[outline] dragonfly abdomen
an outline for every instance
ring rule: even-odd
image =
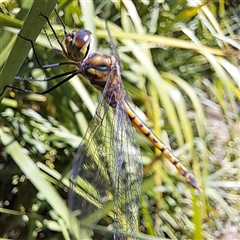
[[[161,140],[157,138],[153,132],[141,121],[126,102],[124,102],[125,111],[126,111],[132,123],[149,139],[154,146],[160,150],[177,169],[180,174],[184,177],[185,177],[186,181],[190,184],[195,188],[198,189],[197,181],[196,180],[192,173],[191,173],[182,165],[178,159],[165,145]]]

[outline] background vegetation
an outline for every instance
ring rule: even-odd
[[[105,27],[104,18],[108,19],[110,31],[116,43],[122,63],[124,85],[135,105],[136,112],[173,151],[195,175],[202,190],[199,196],[163,157],[153,161],[160,153],[140,134],[136,134],[143,156],[144,174],[139,219],[139,239],[239,239],[240,206],[239,171],[239,101],[240,97],[239,84],[240,80],[239,65],[240,8],[237,1],[195,1],[58,1],[58,9],[68,30],[86,28],[92,31],[95,37],[93,49],[110,54],[110,48]],[[72,161],[77,148],[99,101],[99,93],[86,81],[77,76],[70,81],[47,95],[28,94],[18,91],[6,91],[0,110],[0,237],[7,239],[69,239],[69,214],[66,203]],[[37,64],[29,43],[16,37],[18,32],[34,41],[38,35],[35,45],[41,64],[56,63],[65,59],[51,50],[42,29],[44,22],[39,13],[50,14],[50,20],[62,40],[64,36],[61,26],[52,10],[55,2],[35,1],[32,9],[32,1],[0,1],[0,65],[1,69],[0,90],[6,85],[18,86],[35,91],[42,91],[57,83],[52,82],[44,83],[13,81],[15,76],[31,77],[35,79],[43,79],[47,76],[53,76],[68,70],[66,66],[42,71]],[[102,239],[110,230],[111,222],[106,214],[95,228],[94,239]],[[49,31],[54,46],[56,42]]]

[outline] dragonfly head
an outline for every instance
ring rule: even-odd
[[[88,54],[90,49],[91,42],[93,41],[92,33],[90,31],[86,30],[80,30],[78,31],[74,31],[71,33],[66,35],[65,42],[68,55],[68,58],[73,61],[78,62],[82,61]]]

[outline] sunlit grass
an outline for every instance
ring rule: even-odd
[[[159,153],[139,133],[137,136],[142,152],[144,166],[147,170],[142,185],[142,195],[139,219],[139,228],[144,235],[139,235],[139,239],[151,239],[151,237],[178,239],[197,239],[224,238],[229,234],[233,234],[227,227],[236,228],[239,220],[239,207],[237,202],[239,197],[239,101],[240,97],[239,86],[239,36],[237,35],[239,19],[234,7],[215,3],[203,6],[188,7],[184,1],[171,5],[169,3],[154,5],[133,4],[129,1],[109,3],[107,7],[100,1],[94,1],[94,9],[87,5],[81,6],[76,2],[68,3],[60,1],[57,9],[64,12],[63,20],[69,30],[85,27],[93,30],[96,40],[94,49],[109,53],[109,45],[102,10],[109,7],[108,23],[111,34],[117,42],[123,68],[123,83],[137,107],[136,112],[174,152],[196,177],[202,190],[199,196],[188,186],[184,180],[164,158],[146,167]],[[66,205],[67,190],[72,160],[77,147],[90,121],[99,100],[99,94],[85,81],[77,77],[41,99],[33,95],[27,96],[19,92],[10,93],[1,106],[1,142],[4,152],[4,158],[0,178],[5,185],[17,178],[18,196],[11,194],[19,202],[14,205],[5,195],[3,200],[11,203],[9,207],[3,206],[4,214],[15,220],[10,228],[18,230],[18,218],[13,216],[25,214],[31,219],[33,215],[41,225],[24,222],[32,232],[28,236],[36,236],[43,225],[45,235],[58,233],[60,238],[69,239],[69,224],[64,227],[69,221]],[[1,29],[5,32],[1,36],[1,68],[7,60],[12,47],[22,22],[15,19],[12,8],[5,3],[7,11],[1,17]],[[31,76],[34,68],[38,68],[31,53],[18,74],[11,62],[6,64],[4,68],[8,69],[1,81],[0,87],[11,83],[5,76],[12,80],[15,75]],[[53,53],[49,47],[43,33],[38,38],[36,45],[41,62],[45,64],[64,61],[62,57]],[[63,39],[63,32],[53,13],[50,18],[58,32]],[[67,69],[59,68],[39,74],[55,75]],[[14,64],[22,65],[17,51],[14,56]],[[0,237],[5,236],[10,237],[7,226],[5,232],[0,230]],[[96,233],[111,230],[96,226]],[[102,221],[103,225],[111,225],[106,216]],[[30,198],[24,202],[27,189]],[[34,90],[38,89],[38,85],[34,84]],[[215,14],[221,10],[221,15]],[[24,183],[28,188],[23,189]],[[12,167],[13,162],[17,164]]]

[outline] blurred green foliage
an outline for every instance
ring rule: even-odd
[[[150,164],[158,153],[141,134],[137,133],[137,138],[141,148],[145,173],[142,186],[142,195],[139,218],[139,239],[237,239],[239,219],[239,207],[239,145],[239,103],[240,95],[239,84],[240,80],[239,65],[240,8],[237,1],[95,1],[64,1],[60,0],[57,7],[68,30],[86,28],[92,31],[95,38],[95,45],[92,50],[110,53],[110,47],[105,26],[104,17],[108,20],[111,34],[115,40],[122,64],[123,70],[122,74],[124,85],[136,106],[135,110],[140,117],[165,143],[170,145],[174,152],[195,175],[203,191],[199,196],[163,157]],[[9,239],[70,239],[69,230],[69,215],[66,205],[67,193],[72,161],[77,148],[99,101],[99,95],[88,82],[77,75],[70,81],[45,96],[13,91],[7,92],[0,109],[0,236]],[[42,79],[69,71],[69,65],[43,71],[39,68],[32,52],[19,41],[14,50],[16,35],[23,26],[22,33],[28,38],[32,34],[39,35],[35,45],[40,62],[46,64],[67,61],[62,57],[51,50],[43,31],[39,34],[37,28],[27,24],[31,16],[31,1],[1,1],[0,6],[0,65],[1,69],[0,92],[6,84],[42,92],[58,82],[43,83],[19,81],[12,82],[15,75],[29,78]],[[94,229],[94,239],[105,239],[101,236],[109,232],[111,209],[110,213],[103,218]],[[49,17],[60,38],[64,39],[64,32],[53,11]],[[34,23],[41,24],[40,16],[36,15]],[[54,46],[58,43],[47,29]],[[46,5],[49,12],[54,6],[46,1]],[[8,61],[11,53],[15,62]],[[21,48],[26,48],[20,57]],[[20,58],[25,59],[24,65]]]

